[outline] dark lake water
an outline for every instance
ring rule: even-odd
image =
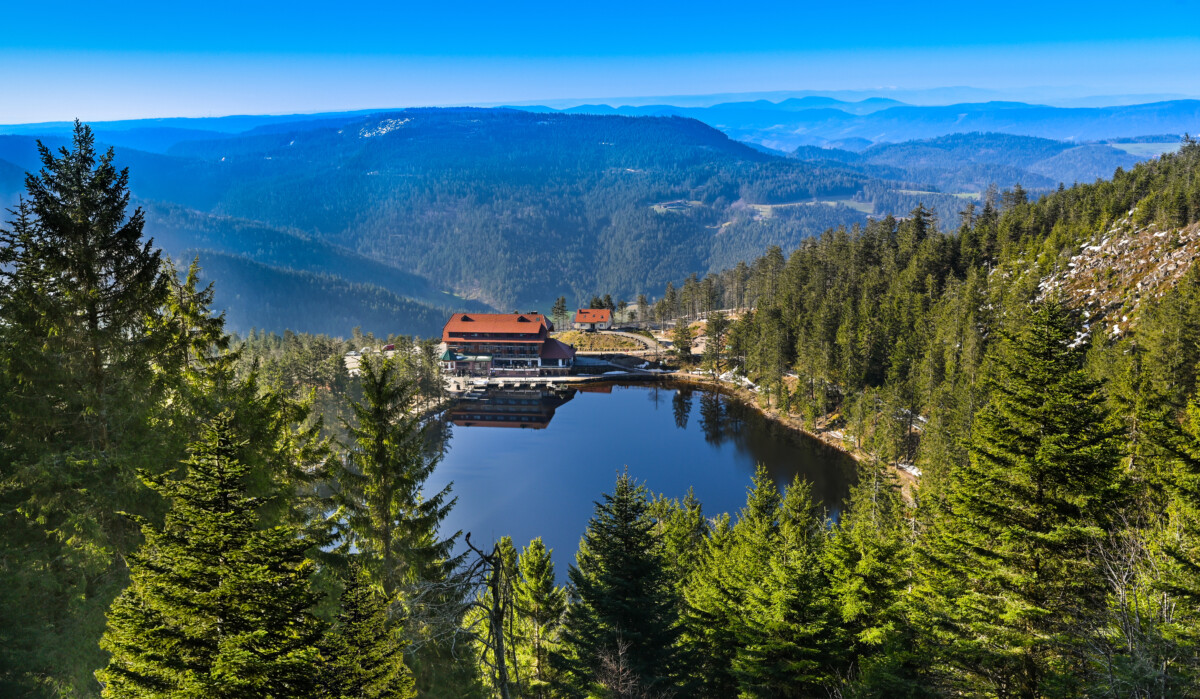
[[[597,385],[559,395],[525,391],[493,393],[477,401],[459,401],[443,418],[449,434],[447,452],[426,486],[432,492],[451,481],[458,502],[443,525],[443,532],[470,531],[477,546],[510,534],[519,550],[538,535],[553,549],[558,576],[563,579],[593,510],[593,502],[612,490],[618,474],[627,467],[631,476],[654,492],[680,499],[693,487],[708,516],[741,509],[757,463],[763,463],[781,488],[798,474],[813,484],[814,494],[836,515],[854,475],[854,460],[816,440],[772,422],[752,408],[722,394],[686,385]]]

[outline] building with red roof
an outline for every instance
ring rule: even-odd
[[[443,368],[451,373],[476,375],[503,372],[542,374],[567,373],[574,364],[575,349],[549,337],[552,326],[542,313],[489,314],[469,313],[457,313],[452,316],[443,328],[442,340],[446,348],[441,358]]]
[[[575,316],[573,325],[575,329],[591,331],[598,330],[606,330],[612,327],[612,311],[606,308],[598,309],[592,309],[579,309]]]

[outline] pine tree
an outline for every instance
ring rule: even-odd
[[[1150,435],[1162,448],[1168,461],[1165,478],[1169,497],[1157,545],[1164,557],[1164,579],[1161,584],[1174,598],[1183,602],[1177,615],[1177,633],[1190,644],[1200,643],[1200,392],[1189,403],[1181,424],[1171,415],[1158,414],[1147,425]]]
[[[650,504],[644,486],[635,485],[627,473],[618,478],[614,492],[598,502],[569,573],[571,602],[563,626],[564,655],[560,660],[569,674],[569,692],[583,695],[596,684],[604,685],[609,669],[628,671],[643,690],[653,692],[668,691],[678,683],[679,600],[662,557],[662,544],[649,513]]]
[[[993,355],[989,382],[992,398],[975,419],[970,461],[949,474],[946,512],[938,515],[926,549],[925,599],[934,614],[932,624],[948,626],[946,659],[964,671],[967,684],[1014,696],[1035,697],[1070,694],[1084,672],[1077,651],[1079,632],[1088,616],[1103,604],[1103,588],[1088,554],[1104,533],[1120,480],[1114,426],[1107,416],[1098,386],[1081,371],[1082,350],[1068,346],[1076,334],[1067,313],[1054,301],[1035,304],[1024,322],[1004,335]]]
[[[849,659],[858,672],[855,684],[855,697],[914,697],[928,694],[927,683],[922,681],[924,658],[919,652],[917,634],[908,617],[906,592],[912,584],[911,547],[906,510],[895,476],[877,463],[860,465],[858,478],[848,498],[846,511],[833,529],[821,555],[830,580],[831,592],[846,635]]]
[[[728,318],[722,311],[710,315],[706,321],[705,338],[705,349],[704,356],[705,362],[711,365],[717,374],[723,373],[723,361],[730,323]]]
[[[453,506],[449,485],[430,496],[423,492],[424,483],[436,466],[438,458],[427,453],[425,431],[413,410],[417,398],[414,382],[400,375],[394,358],[364,361],[361,370],[362,401],[351,403],[356,422],[345,426],[351,442],[338,476],[339,490],[337,497],[347,521],[347,541],[368,558],[373,575],[389,598],[414,583],[442,581],[458,562],[451,553],[458,534],[439,540],[438,526]]]
[[[566,609],[566,589],[556,586],[551,550],[546,548],[540,537],[533,540],[521,553],[518,564],[520,578],[515,584],[516,609],[526,629],[523,646],[527,658],[523,664],[526,674],[525,684],[529,695],[540,699],[551,696],[551,687],[554,677],[550,659],[552,651],[556,650],[560,624]]]
[[[671,340],[674,352],[681,361],[690,361],[692,354],[692,343],[694,338],[691,328],[686,321],[681,319],[677,321],[671,335]]]
[[[403,655],[406,646],[388,620],[389,602],[372,582],[365,568],[355,560],[350,567],[340,599],[340,611],[320,642],[321,663],[318,696],[324,699],[402,699],[416,696],[412,675],[404,664]]]
[[[26,176],[26,192],[0,236],[0,443],[0,559],[17,568],[0,603],[0,627],[21,619],[23,638],[0,655],[0,675],[29,677],[71,693],[93,686],[92,670],[104,660],[97,645],[104,611],[125,584],[120,558],[138,547],[138,528],[116,512],[123,510],[148,515],[161,514],[159,499],[139,484],[137,468],[158,469],[181,458],[185,442],[169,430],[150,430],[168,369],[160,371],[171,338],[156,328],[167,294],[167,277],[151,241],[143,240],[141,211],[128,214],[128,174],[115,168],[112,151],[98,157],[90,129],[77,123],[70,146],[54,153],[41,146],[42,170]]]
[[[734,696],[738,690],[738,682],[733,670],[735,660],[744,646],[747,598],[752,587],[768,575],[772,553],[778,546],[780,494],[765,467],[759,465],[748,493],[746,506],[739,511],[736,523],[731,526],[726,516],[718,520],[707,539],[704,553],[685,589],[686,611],[684,645],[687,657],[692,661],[696,694],[707,697]]]
[[[567,329],[568,308],[565,296],[561,296],[556,299],[552,309],[551,316],[555,324],[557,330],[561,331]]]
[[[798,477],[787,490],[776,514],[778,534],[770,548],[770,559],[765,574],[751,580],[747,589],[743,610],[746,621],[736,629],[740,645],[733,659],[732,670],[742,696],[810,696],[824,693],[837,684],[837,662],[843,643],[827,579],[820,563],[824,519],[815,510],[809,486]]]
[[[374,358],[362,364],[360,378],[363,400],[350,402],[355,423],[345,425],[350,441],[337,475],[337,498],[345,522],[344,543],[354,546],[387,598],[402,605],[406,615],[406,633],[420,644],[410,656],[418,693],[424,696],[454,696],[475,691],[477,674],[464,655],[453,651],[452,643],[466,608],[465,589],[456,571],[465,554],[452,554],[459,532],[442,539],[438,528],[456,501],[450,497],[450,485],[430,495],[422,488],[440,458],[427,447],[426,430],[414,409],[417,399],[415,381],[401,374],[394,358]]]
[[[73,406],[83,417],[73,426],[85,443],[95,448],[107,448],[118,435],[129,412],[122,409],[124,402],[138,399],[147,370],[147,357],[156,350],[155,337],[145,332],[144,323],[155,314],[167,298],[168,280],[152,240],[142,240],[144,217],[140,208],[126,216],[129,201],[128,170],[116,170],[111,149],[98,157],[91,129],[76,121],[71,149],[62,148],[57,156],[39,142],[42,170],[25,178],[30,211],[37,222],[32,227],[36,244],[22,251],[18,266],[40,265],[52,307],[46,329],[56,360],[66,368],[78,393]]]
[[[143,521],[144,545],[130,557],[130,585],[113,603],[101,646],[113,655],[106,668],[97,673],[107,697],[203,696],[208,697],[307,697],[313,695],[320,626],[310,612],[317,598],[308,586],[313,565],[304,555],[311,544],[291,525],[260,527],[259,512],[265,500],[246,493],[249,468],[238,461],[228,414],[216,418],[200,442],[194,445],[184,478],[148,477],[145,484],[169,500],[171,507],[161,528]]]

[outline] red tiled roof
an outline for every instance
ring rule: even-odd
[[[573,347],[553,338],[549,338],[543,345],[540,355],[542,359],[570,359],[575,356],[576,351]]]
[[[574,322],[579,323],[594,323],[611,322],[611,309],[579,309],[575,317]]]
[[[453,315],[443,328],[443,341],[449,341],[454,338],[468,338],[472,334],[505,335],[533,335],[532,339],[544,337],[549,325],[545,317],[537,313],[513,314],[495,314],[459,313]]]

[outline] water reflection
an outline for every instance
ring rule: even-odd
[[[575,390],[501,389],[491,389],[474,394],[469,394],[455,401],[446,416],[452,424],[463,427],[492,427],[545,429],[553,418],[556,410],[575,396]]]
[[[452,481],[457,503],[444,526],[447,531],[472,531],[479,542],[510,534],[519,546],[542,535],[563,569],[573,555],[596,500],[610,489],[623,468],[654,492],[681,499],[692,488],[709,516],[741,509],[757,463],[764,465],[775,482],[784,487],[797,476],[811,482],[814,496],[836,517],[854,474],[854,464],[847,455],[764,417],[753,407],[708,388],[691,384],[662,383],[646,385],[596,384],[563,393],[522,390],[490,391],[456,403],[438,422],[442,438],[447,440],[445,456],[425,487],[430,493]],[[527,429],[473,429],[479,427],[523,427]]]

